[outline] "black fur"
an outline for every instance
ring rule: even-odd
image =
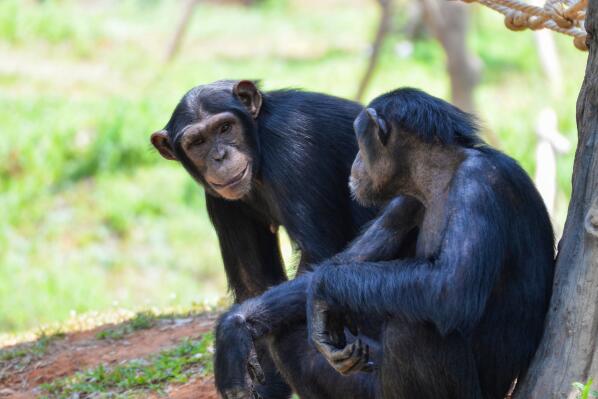
[[[417,90],[401,89],[374,100],[370,106],[396,126],[427,141],[467,148],[466,157],[451,180],[445,207],[448,211],[438,246],[430,252],[418,250],[415,257],[376,262],[352,261],[329,262],[317,269],[310,285],[308,307],[313,312],[313,301],[325,301],[334,312],[360,315],[365,314],[389,320],[383,330],[383,359],[380,371],[380,388],[383,398],[469,398],[503,399],[514,379],[523,376],[542,336],[544,319],[551,294],[554,266],[554,241],[552,228],[543,202],[529,177],[511,158],[482,144],[476,133],[473,121],[464,113],[446,103]]]
[[[243,105],[233,94],[234,81],[222,81],[192,89],[182,98],[165,128],[177,157],[193,177],[206,188],[206,200],[208,213],[217,233],[229,285],[237,301],[246,300],[286,280],[277,234],[271,231],[272,226],[283,225],[301,254],[298,274],[310,269],[312,263],[321,261],[340,251],[359,231],[362,225],[373,217],[375,210],[363,208],[351,199],[347,183],[351,165],[358,148],[351,123],[362,108],[358,103],[322,94],[292,90],[262,92],[263,103],[258,117],[254,120]],[[243,123],[254,158],[254,186],[249,196],[238,201],[228,201],[214,194],[181,149],[179,143],[183,129],[200,118],[201,113],[215,114],[224,111],[233,112]],[[264,398],[282,398],[288,396],[288,388],[281,387],[273,368],[263,363],[267,386],[259,388]],[[226,361],[216,372],[219,381],[234,372]],[[270,360],[264,355],[265,345],[258,346],[262,363]],[[229,358],[236,359],[235,352],[229,352]],[[306,341],[303,334],[301,345]]]
[[[415,134],[425,141],[463,150],[468,156],[453,178],[447,204],[450,211],[444,233],[437,249],[428,254],[414,252],[412,239],[421,240],[425,210],[416,199],[398,197],[388,203],[383,211],[346,250],[295,279],[272,288],[260,296],[233,307],[221,320],[218,327],[216,359],[216,381],[220,389],[236,379],[223,365],[233,363],[245,364],[243,357],[233,355],[238,351],[247,352],[246,341],[227,338],[236,331],[248,331],[254,342],[269,341],[278,369],[302,399],[331,398],[398,398],[502,399],[514,378],[523,376],[540,340],[552,285],[554,262],[554,239],[548,216],[542,201],[525,172],[509,157],[487,146],[479,139],[472,118],[448,104],[419,91],[402,89],[377,99],[370,105],[398,129]],[[303,342],[306,315],[311,316],[315,300],[328,302],[331,316],[338,322],[359,325],[363,339],[370,345],[370,358],[378,368],[373,374],[359,373],[341,377],[311,345]],[[347,344],[356,338],[345,329]],[[241,327],[230,321],[242,319]]]
[[[199,110],[213,114],[225,111],[232,111],[242,120],[254,149],[255,185],[250,196],[240,201],[228,201],[206,193],[208,211],[218,235],[230,288],[239,301],[253,296],[286,279],[278,247],[277,238],[270,230],[270,225],[283,225],[301,253],[299,273],[309,268],[311,263],[325,259],[342,249],[357,233],[362,225],[375,214],[372,210],[363,208],[350,199],[347,180],[357,148],[352,126],[353,120],[362,108],[358,103],[322,94],[292,90],[281,90],[263,93],[263,104],[258,118],[254,121],[242,104],[232,93],[233,81],[223,81],[216,84],[196,87],[186,94],[176,108],[166,128],[179,159],[196,180],[205,185],[204,181],[177,146],[183,128],[197,119]]]
[[[477,123],[472,116],[444,100],[428,95],[420,90],[412,88],[401,88],[377,97],[370,103],[369,107],[376,109],[380,114],[384,115],[387,121],[394,124],[400,129],[415,135],[428,142],[438,141],[447,145],[457,145],[465,147],[474,147],[483,143],[477,134]]]
[[[342,376],[334,370],[306,339],[305,323],[306,291],[313,273],[307,272],[290,281],[275,286],[261,295],[234,306],[222,316],[218,324],[216,338],[215,370],[216,384],[220,393],[246,384],[239,373],[246,364],[246,355],[250,350],[251,344],[244,338],[250,335],[256,343],[267,341],[272,352],[277,368],[285,379],[302,399],[361,399],[374,398],[376,394],[375,378],[365,373],[349,376]],[[421,206],[413,199],[398,197],[388,206],[347,249],[333,258],[336,263],[356,258],[374,261],[392,259],[413,254],[413,246],[417,231],[416,226],[421,216]],[[353,322],[359,324],[363,339],[370,345],[371,359],[380,362],[379,333],[384,319],[373,317],[369,315],[355,315]],[[355,338],[350,335],[350,342]]]

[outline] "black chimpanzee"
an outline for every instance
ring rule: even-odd
[[[351,199],[347,181],[357,148],[352,122],[363,107],[354,102],[322,94],[294,90],[260,91],[252,81],[220,81],[196,87],[188,92],[178,104],[165,128],[151,135],[151,142],[166,159],[179,160],[192,177],[205,188],[207,209],[218,236],[229,285],[237,301],[242,301],[286,280],[276,232],[279,225],[283,225],[301,253],[298,274],[310,268],[311,263],[320,261],[338,252],[356,235],[363,224],[374,216],[375,210],[362,207]],[[272,388],[272,395],[265,388],[259,392],[266,397],[285,397]],[[277,379],[272,368],[270,378],[266,378],[268,384]]]
[[[480,143],[470,116],[443,101],[413,89],[400,89],[377,98],[356,119],[355,126],[360,150],[352,167],[351,184],[354,195],[361,203],[386,203],[398,195],[408,195],[425,206],[414,257],[381,262],[343,261],[330,263],[319,268],[311,280],[308,297],[308,321],[311,336],[318,349],[339,372],[356,372],[367,363],[367,348],[353,344],[338,349],[337,328],[327,321],[330,314],[366,314],[386,318],[382,335],[382,356],[379,372],[379,389],[382,398],[472,398],[503,399],[514,379],[525,372],[540,340],[552,286],[554,267],[554,237],[547,211],[531,180],[513,159]]]
[[[352,169],[351,185],[356,199],[367,204],[385,205],[384,211],[348,249],[291,282],[274,287],[260,296],[234,307],[222,317],[217,330],[216,379],[220,392],[250,394],[252,388],[243,378],[247,365],[253,376],[260,367],[250,358],[251,341],[268,340],[276,350],[276,365],[302,398],[390,398],[503,399],[515,377],[522,377],[539,343],[551,291],[554,266],[554,241],[552,228],[544,205],[528,176],[512,159],[482,143],[472,117],[447,103],[415,89],[400,89],[375,99],[354,121],[360,150]],[[298,335],[304,334],[306,296],[309,334],[321,356],[311,347],[298,346]],[[405,257],[404,242],[413,226],[417,226],[416,252]],[[381,336],[353,338],[358,331],[371,330],[381,326]]]

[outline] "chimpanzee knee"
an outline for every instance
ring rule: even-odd
[[[387,324],[383,334],[383,357],[380,372],[380,383],[382,398],[387,399],[406,399],[410,398],[427,399],[482,399],[475,362],[468,340],[458,333],[451,333],[446,336],[442,336],[433,325],[422,323],[410,323],[403,320],[393,320]]]
[[[374,374],[368,373],[361,373],[349,376],[343,376],[333,369],[327,361],[322,357],[308,340],[305,326],[297,326],[297,328],[289,329],[269,338],[269,342],[272,356],[277,367],[281,372],[286,380],[302,399],[372,399],[376,398],[375,392],[376,388],[376,379]],[[373,349],[373,356],[378,358],[380,348],[373,342],[368,341]]]

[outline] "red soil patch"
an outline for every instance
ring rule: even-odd
[[[219,397],[214,388],[214,382],[212,376],[207,378],[201,378],[195,379],[185,384],[172,386],[167,389],[167,398],[172,399],[218,399]],[[157,399],[161,397],[157,395],[153,395],[148,398],[151,399]]]
[[[206,314],[183,319],[176,319],[172,321],[161,321],[151,328],[134,332],[119,340],[99,340],[95,337],[98,332],[115,326],[104,326],[93,330],[69,334],[64,338],[51,343],[45,355],[31,362],[22,369],[5,371],[7,367],[0,361],[0,399],[28,399],[38,397],[40,394],[36,388],[41,384],[70,375],[78,371],[94,367],[100,364],[110,365],[137,358],[141,358],[171,348],[186,338],[196,338],[212,329],[216,315]],[[182,399],[193,398],[217,399],[211,377],[195,379],[186,384],[167,387],[168,398]],[[159,398],[155,394],[152,398]]]

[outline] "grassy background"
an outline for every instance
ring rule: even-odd
[[[176,306],[219,299],[226,291],[216,240],[206,215],[202,192],[176,163],[164,161],[149,147],[149,133],[163,127],[179,97],[193,85],[224,78],[262,78],[264,88],[299,87],[352,97],[367,60],[367,51],[378,14],[373,0],[267,1],[251,9],[236,5],[200,4],[178,58],[168,65],[162,61],[181,9],[180,1],[139,0],[35,1],[1,0],[0,4],[0,237],[0,332],[19,331],[91,310]],[[540,108],[554,106],[559,115],[559,128],[575,143],[575,101],[583,76],[586,54],[576,50],[568,37],[557,38],[564,74],[564,93],[558,98],[551,97],[538,62],[531,32],[507,32],[499,15],[472,5],[473,17],[469,44],[484,63],[483,79],[475,95],[481,120],[500,137],[502,149],[519,160],[530,173],[534,172],[535,119]],[[449,94],[443,52],[437,43],[427,38],[417,42],[410,57],[399,57],[394,47],[404,39],[399,31],[387,40],[379,67],[367,94],[367,99],[401,85],[415,86],[445,98]],[[562,224],[569,195],[573,150],[559,159],[556,224]],[[404,9],[399,6],[396,22],[404,20]]]

